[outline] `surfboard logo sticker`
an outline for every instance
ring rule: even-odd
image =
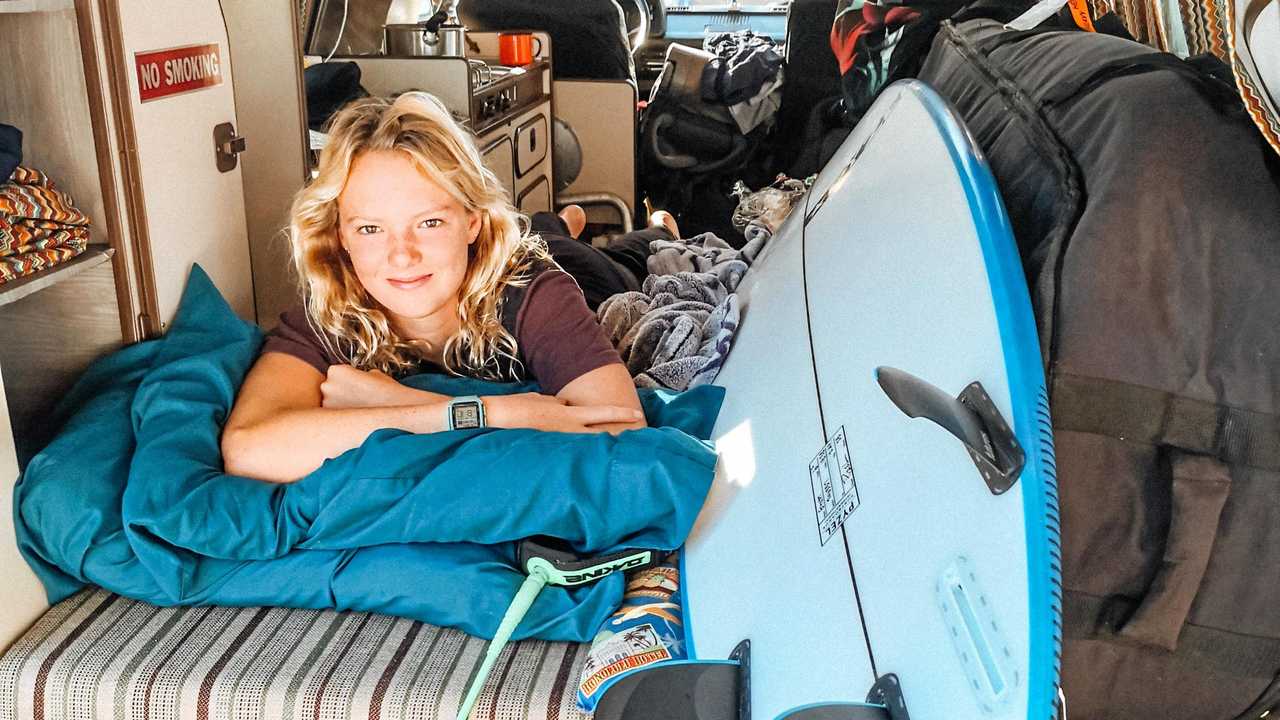
[[[824,546],[860,504],[860,500],[846,439],[845,428],[841,426],[809,464],[811,487],[819,533],[820,545]]]

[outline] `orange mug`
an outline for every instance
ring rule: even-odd
[[[521,66],[533,63],[536,55],[542,54],[542,41],[536,38],[532,33],[525,32],[521,33],[499,33],[499,60],[502,65],[511,66]],[[535,41],[537,46],[535,51]]]

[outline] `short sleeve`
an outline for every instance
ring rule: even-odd
[[[294,356],[306,362],[323,374],[327,374],[330,365],[342,363],[326,347],[308,321],[305,309],[300,304],[281,315],[279,324],[267,334],[261,353],[278,352]]]
[[[571,276],[561,270],[548,270],[537,277],[530,286],[518,313],[516,323],[516,339],[528,373],[541,387],[544,393],[556,394],[571,382],[587,372],[622,361],[587,305],[581,290]]]

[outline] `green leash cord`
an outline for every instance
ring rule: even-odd
[[[504,614],[499,626],[488,646],[481,665],[470,685],[457,716],[457,720],[467,720],[496,661],[517,627],[546,585],[575,586],[590,583],[614,572],[639,569],[653,565],[657,561],[658,553],[650,550],[632,550],[584,559],[563,548],[552,538],[522,541],[519,552],[520,562],[527,575]]]

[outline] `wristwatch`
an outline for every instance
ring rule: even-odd
[[[484,401],[476,395],[453,397],[446,406],[445,427],[450,430],[486,428]]]

